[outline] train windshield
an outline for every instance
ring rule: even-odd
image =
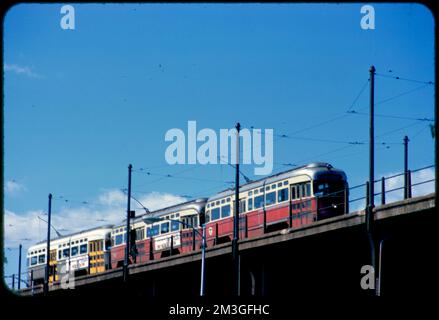
[[[343,196],[343,191],[345,187],[345,185],[344,181],[331,181],[319,180],[314,182],[314,195],[319,197],[324,196]]]

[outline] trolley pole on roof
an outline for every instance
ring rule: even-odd
[[[48,197],[49,198],[48,207],[48,221],[47,225],[48,227],[47,234],[47,238],[46,259],[45,278],[44,287],[44,295],[47,295],[49,290],[49,280],[50,260],[50,239],[51,219],[51,210],[52,198],[52,194],[50,193]]]
[[[131,193],[131,180],[132,166],[133,165],[129,164],[128,169],[128,184],[127,207],[127,211],[126,238],[126,246],[124,263],[123,270],[123,278],[124,282],[127,282],[128,272],[129,257],[130,251],[130,221],[131,211],[130,207]]]
[[[18,290],[20,290],[21,276],[21,268],[22,252],[22,244],[20,244],[19,247],[19,256],[18,273]]]
[[[234,210],[233,241],[232,246],[234,270],[236,296],[240,296],[240,258],[238,250],[239,230],[239,179],[240,173],[239,169],[240,149],[240,144],[239,135],[241,126],[239,122],[235,126],[237,135],[236,138],[236,162],[235,193],[235,206]]]
[[[374,89],[375,67],[372,65],[370,68],[370,121],[369,133],[370,135],[369,148],[369,192],[368,194],[369,198],[368,205],[366,209],[366,227],[369,241],[370,249],[370,260],[372,268],[373,268],[375,277],[377,276],[375,251],[375,244],[373,234],[374,214],[373,216],[374,202]]]
[[[409,140],[407,136],[405,136],[403,140],[404,142],[404,199],[406,199],[409,197],[408,194],[408,142]]]

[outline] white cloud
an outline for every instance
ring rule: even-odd
[[[8,195],[12,196],[16,195],[22,191],[26,190],[27,189],[23,185],[19,183],[14,180],[10,180],[6,182],[4,186],[4,192]]]
[[[148,194],[141,197],[137,198],[143,205],[151,211],[163,208],[177,204],[186,201],[187,199],[183,197],[174,195],[167,193],[152,192]]]
[[[108,205],[108,206],[121,205],[126,201],[126,196],[122,191],[115,189],[111,189],[113,190],[108,190],[103,193],[105,194],[100,195],[98,199],[101,204]]]
[[[32,68],[25,66],[20,66],[16,64],[4,64],[4,70],[8,72],[15,72],[13,73],[20,75],[24,75],[33,78],[42,78],[43,76],[33,71]]]
[[[116,189],[106,191],[97,198],[96,205],[81,206],[75,207],[57,207],[56,201],[52,208],[52,225],[62,234],[67,234],[107,224],[116,224],[122,222],[126,214],[126,196],[120,191]],[[34,210],[19,214],[5,209],[4,218],[5,223],[4,225],[5,247],[16,247],[21,243],[26,247],[46,238],[47,230],[47,224],[39,219],[38,216],[47,221],[47,216],[43,210]],[[185,198],[167,193],[152,192],[148,194],[141,195],[137,198],[144,206],[151,210],[155,210],[186,201]],[[141,207],[134,201],[132,201],[132,208],[139,212],[144,213],[136,208]],[[54,238],[56,234],[52,228],[52,234]]]

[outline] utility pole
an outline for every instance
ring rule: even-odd
[[[370,117],[369,132],[370,136],[369,147],[369,192],[368,194],[369,198],[368,205],[366,209],[366,227],[369,241],[370,249],[370,259],[371,265],[374,271],[374,275],[377,276],[376,269],[375,248],[375,244],[373,234],[374,214],[373,216],[374,202],[374,89],[375,67],[372,65],[370,68]]]
[[[129,164],[128,169],[128,186],[127,207],[127,215],[126,236],[126,246],[124,263],[123,274],[123,278],[124,282],[127,282],[128,272],[129,257],[130,251],[130,221],[131,211],[130,207],[131,195],[131,180],[132,166],[133,165]]]
[[[51,212],[52,198],[52,194],[50,193],[48,197],[49,198],[48,207],[48,225],[47,238],[46,259],[45,279],[44,286],[44,294],[46,295],[48,294],[49,286],[49,280],[50,260],[50,240],[51,220]]]
[[[237,135],[236,140],[236,162],[235,191],[234,225],[233,234],[233,240],[232,247],[235,278],[235,285],[236,295],[240,297],[240,259],[238,251],[239,229],[239,212],[240,214],[239,205],[240,205],[239,201],[239,179],[240,173],[239,169],[240,151],[240,144],[239,135],[241,126],[239,122],[235,126]]]
[[[19,256],[18,273],[18,290],[20,290],[21,284],[20,286],[21,282],[21,269],[22,253],[22,244],[20,244],[19,247]]]
[[[409,140],[407,136],[405,136],[403,140],[404,142],[404,199],[406,199],[409,197],[408,188],[408,142]]]

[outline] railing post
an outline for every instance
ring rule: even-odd
[[[384,205],[386,201],[385,196],[385,177],[382,177],[381,180],[381,204]]]
[[[30,281],[30,283],[32,291],[32,295],[33,295],[34,287],[33,274],[33,270],[31,270]]]
[[[315,221],[318,221],[319,215],[319,197],[316,197],[316,217]]]
[[[370,194],[369,181],[367,181],[365,185],[366,187],[366,207],[370,206],[369,205]]]
[[[195,251],[196,247],[196,238],[195,229],[193,229],[192,232],[192,250]]]
[[[170,256],[172,256],[173,252],[174,242],[173,235],[171,235],[170,251]]]
[[[407,180],[408,180],[407,183],[407,187],[408,185],[407,190],[408,188],[407,193],[407,197],[410,198],[412,197],[412,191],[411,174],[411,170],[408,170],[407,173],[407,177],[408,175]]]
[[[266,211],[264,206],[263,211],[263,232],[265,235],[266,231]]]
[[[246,213],[245,218],[245,238],[248,238],[248,217]]]
[[[405,136],[403,140],[404,142],[404,199],[405,199],[409,198],[408,185],[408,142],[409,140],[407,136]]]
[[[153,243],[153,239],[151,236],[150,240],[150,244],[149,257],[150,260],[154,260],[154,252]]]
[[[289,227],[291,228],[293,227],[292,222],[292,200],[290,200],[289,203]]]

